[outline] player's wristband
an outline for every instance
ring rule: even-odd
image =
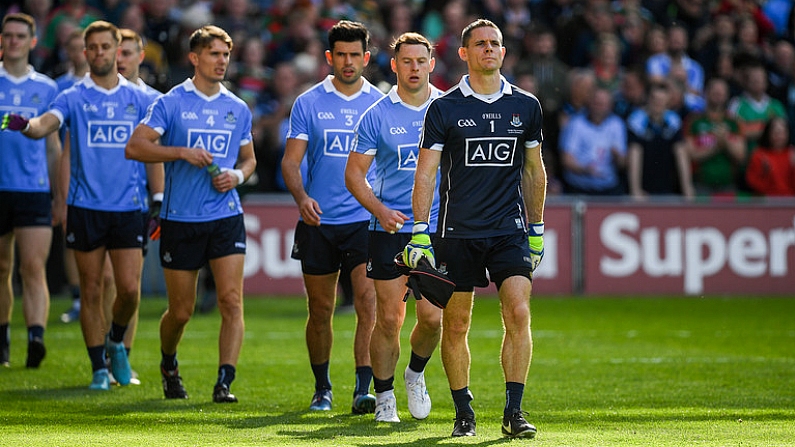
[[[415,234],[421,233],[424,234],[429,234],[429,225],[427,222],[421,221],[415,221],[413,225],[412,233]]]
[[[238,181],[238,185],[242,185],[245,181],[245,178],[243,173],[241,169],[236,169],[222,168],[221,171],[224,172],[228,172],[236,177]]]
[[[238,181],[238,185],[242,185],[245,181],[245,178],[243,173],[242,170],[238,169],[231,169],[230,173],[236,176]]]
[[[531,236],[543,236],[544,232],[544,222],[539,222],[531,224],[528,227],[528,235]]]
[[[152,202],[162,202],[164,197],[164,193],[160,192],[158,193],[154,193],[152,196]]]

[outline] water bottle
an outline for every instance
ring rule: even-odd
[[[222,172],[220,168],[217,163],[213,163],[207,167],[207,171],[210,175],[213,179],[214,178],[221,174]]]

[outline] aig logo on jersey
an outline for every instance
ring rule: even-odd
[[[120,148],[124,148],[133,130],[133,123],[126,121],[88,121],[88,147]]]
[[[188,129],[188,147],[193,148],[199,148],[204,149],[212,153],[214,157],[219,157],[224,158],[227,156],[230,142],[232,136],[232,132],[228,130]]]
[[[344,130],[328,129],[324,131],[324,154],[329,156],[340,157],[347,157],[353,146],[355,135],[352,130]]]
[[[406,145],[398,145],[398,170],[412,171],[416,171],[417,160],[418,156],[418,146],[415,144],[408,144]]]
[[[517,140],[514,138],[506,137],[502,138],[498,137],[486,137],[484,138],[470,138],[466,139],[466,166],[481,167],[497,167],[512,166],[515,154]]]

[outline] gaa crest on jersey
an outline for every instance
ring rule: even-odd
[[[512,114],[512,119],[510,123],[511,126],[516,127],[520,127],[522,124],[522,122],[520,118],[520,114]]]
[[[398,171],[416,171],[418,152],[418,146],[415,144],[407,144],[403,145],[398,145]]]
[[[191,148],[199,148],[209,151],[214,157],[227,158],[229,147],[232,135],[232,131],[226,130],[196,129],[188,129],[188,142],[187,146]]]
[[[124,148],[133,130],[133,123],[128,121],[88,121],[88,147],[115,148]]]
[[[225,117],[225,121],[230,124],[235,124],[237,120],[237,119],[232,111],[229,111]]]
[[[465,142],[466,166],[475,167],[504,167],[513,165],[516,149],[517,139],[510,137],[485,137],[481,138],[467,138]]]
[[[355,141],[355,134],[352,130],[326,129],[324,132],[324,155],[335,157],[347,157],[354,145]]]

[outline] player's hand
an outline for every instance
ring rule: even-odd
[[[149,218],[147,228],[147,233],[148,237],[152,240],[158,240],[160,237],[160,228],[161,222],[160,213],[162,206],[162,201],[156,200],[158,201],[153,201],[150,207]]]
[[[22,131],[28,127],[29,123],[28,119],[20,115],[12,113],[5,113],[0,124],[0,130]]]
[[[184,147],[180,152],[180,158],[185,161],[198,168],[204,168],[213,163],[213,156],[206,150],[198,148],[192,148]]]
[[[398,210],[386,209],[386,211],[380,212],[376,217],[382,228],[390,234],[394,234],[400,231],[404,227],[405,222],[410,218]]]
[[[431,243],[428,223],[420,221],[415,221],[413,226],[411,239],[404,249],[403,258],[405,264],[411,268],[416,268],[419,260],[424,256],[435,269],[435,256]]]
[[[322,211],[317,201],[307,195],[306,198],[298,203],[301,217],[305,224],[312,226],[319,226],[321,223],[321,217]]]
[[[530,225],[528,229],[528,241],[530,249],[531,271],[534,271],[540,263],[544,254],[544,243],[543,239],[544,227],[544,222],[539,222]]]

